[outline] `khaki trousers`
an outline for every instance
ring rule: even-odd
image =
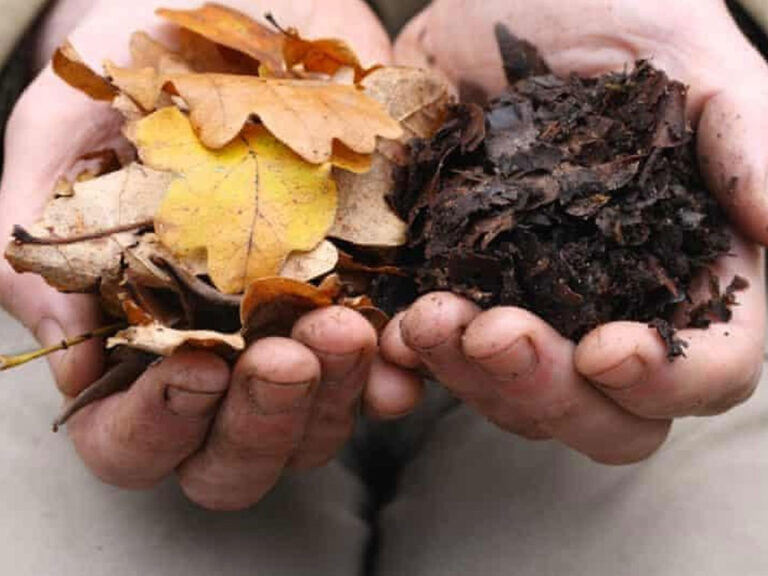
[[[380,543],[374,573],[380,576],[514,575],[518,576],[768,576],[768,387],[764,385],[750,403],[721,418],[679,421],[665,449],[648,462],[623,469],[599,466],[553,443],[530,443],[502,433],[461,407],[440,418],[424,446],[405,469],[396,498],[378,517]],[[127,493],[102,485],[85,472],[64,435],[51,435],[47,425],[60,400],[42,363],[0,377],[0,576],[361,576],[365,546],[371,531],[361,515],[368,498],[360,480],[337,462],[312,473],[288,477],[252,511],[232,514],[205,513],[184,500],[172,481],[146,493]],[[0,333],[3,350],[33,344],[23,330],[2,315]]]

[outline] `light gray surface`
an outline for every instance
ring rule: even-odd
[[[135,494],[113,489],[92,478],[79,462],[64,433],[52,434],[49,426],[59,407],[59,398],[44,361],[0,375],[0,575],[19,576],[135,576],[144,575],[179,576],[294,576],[357,575],[368,530],[357,514],[362,504],[363,491],[356,479],[336,464],[315,472],[287,479],[253,511],[233,514],[216,514],[203,511],[186,502],[172,480],[153,491]],[[24,330],[0,312],[0,348],[3,352],[24,350],[35,345]]]
[[[756,396],[747,404],[721,417],[677,421],[667,444],[650,461],[634,466],[618,468],[602,467],[555,443],[530,443],[503,433],[462,408],[439,422],[424,449],[405,473],[397,498],[381,515],[380,576],[565,576],[768,576],[768,383],[765,375]]]

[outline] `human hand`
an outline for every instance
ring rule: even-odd
[[[540,319],[520,309],[500,308],[481,313],[473,304],[447,293],[425,296],[391,323],[380,341],[383,357],[403,370],[425,368],[463,400],[504,429],[532,438],[554,438],[603,463],[630,463],[649,457],[664,441],[674,417],[722,413],[752,395],[761,370],[765,325],[765,291],[761,250],[737,236],[734,241],[734,257],[723,258],[713,270],[725,284],[737,273],[750,281],[750,290],[740,294],[732,323],[679,333],[689,343],[688,358],[669,363],[663,343],[651,329],[640,323],[618,322],[599,327],[576,345],[560,336]],[[650,58],[673,77],[690,84],[689,117],[698,127],[698,152],[705,177],[741,232],[764,244],[768,239],[768,143],[768,69],[758,54],[748,45],[719,0],[665,2],[583,0],[499,1],[437,0],[412,22],[395,44],[396,58],[402,63],[438,67],[454,82],[468,82],[496,95],[506,84],[493,30],[498,21],[506,24],[513,33],[536,44],[555,73],[592,75],[623,68],[639,58]],[[391,395],[409,389],[393,366],[389,380],[372,379],[369,395],[385,389]]]
[[[68,431],[85,464],[104,481],[137,490],[149,487],[176,471],[183,491],[196,503],[214,509],[238,509],[254,504],[274,485],[286,467],[306,468],[321,465],[334,456],[352,432],[358,400],[376,349],[376,333],[364,318],[348,309],[332,308],[311,313],[296,324],[291,339],[268,338],[251,345],[232,369],[220,358],[204,352],[183,352],[150,368],[129,389],[86,408],[69,422]],[[7,129],[5,167],[0,194],[0,236],[8,238],[13,224],[29,224],[38,217],[57,179],[85,152],[110,146],[119,134],[120,121],[108,106],[88,100],[56,78],[48,66],[19,100]],[[101,326],[96,297],[59,294],[34,275],[16,275],[3,259],[0,263],[0,302],[47,345]],[[330,36],[346,38],[366,63],[390,60],[390,45],[386,34],[367,7],[358,0],[261,2],[258,10],[271,10],[280,22],[297,27],[309,37]],[[190,0],[134,0],[130,2],[94,1],[92,10],[77,26],[70,39],[86,60],[97,69],[104,58],[125,63],[130,32],[141,29],[172,42],[168,29],[158,25],[153,13],[156,7],[196,7]],[[102,343],[93,341],[53,356],[50,363],[58,386],[66,397],[73,397],[103,373]],[[43,47],[59,44],[66,33],[49,23]],[[72,6],[83,6],[83,0],[60,4],[55,22],[72,21],[66,11]],[[243,0],[228,3],[255,16],[252,3]]]

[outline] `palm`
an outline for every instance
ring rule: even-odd
[[[388,360],[403,367],[425,365],[456,393],[501,427],[532,437],[553,436],[576,449],[604,462],[627,462],[645,457],[663,442],[671,417],[719,413],[750,396],[759,373],[764,335],[765,292],[760,250],[738,239],[733,247],[738,258],[723,258],[716,271],[728,282],[737,273],[749,279],[753,288],[744,294],[731,326],[683,333],[692,343],[688,360],[671,364],[665,360],[663,347],[646,326],[626,322],[604,325],[574,347],[537,318],[520,310],[504,308],[481,313],[468,303],[443,293],[420,300],[382,338],[382,352]],[[400,63],[438,67],[456,84],[467,82],[494,96],[504,89],[506,82],[493,28],[502,22],[516,35],[537,45],[554,73],[592,75],[623,68],[644,57],[690,86],[689,117],[698,128],[698,151],[707,180],[742,232],[765,244],[768,239],[768,203],[764,196],[766,147],[763,135],[768,132],[768,69],[737,29],[721,0],[646,1],[622,0],[492,0],[437,0],[408,26],[395,45],[395,56]]]

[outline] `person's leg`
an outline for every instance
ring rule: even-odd
[[[264,500],[251,511],[236,513],[209,513],[187,502],[172,480],[152,491],[132,494],[107,487],[89,476],[71,448],[65,434],[52,435],[49,423],[60,408],[60,400],[43,362],[0,375],[0,558],[1,573],[19,576],[136,576],[143,575],[174,576],[358,576],[369,531],[359,514],[363,508],[365,492],[358,479],[337,463],[316,471],[287,478]],[[0,339],[4,351],[35,346],[24,331],[0,312]]]
[[[635,576],[765,576],[768,572],[768,385],[765,378],[755,397],[746,405],[722,417],[677,422],[667,446],[648,462],[625,468],[600,466],[553,443],[533,443],[502,433],[462,407],[442,419],[417,459],[405,469],[397,498],[383,511],[380,520],[381,536],[377,576],[446,576],[471,574],[529,576]]]

